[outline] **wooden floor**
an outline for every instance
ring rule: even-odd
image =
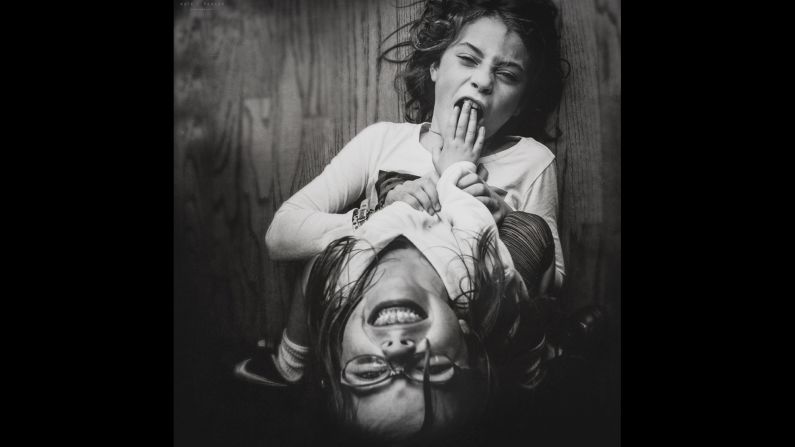
[[[393,88],[394,65],[375,66],[379,44],[392,30],[418,16],[421,7],[406,0],[272,0],[268,1],[231,1],[206,9],[175,8],[174,35],[175,340],[177,368],[223,368],[232,358],[214,358],[207,352],[223,352],[221,347],[253,344],[258,338],[277,338],[284,327],[295,265],[270,261],[264,243],[265,233],[275,211],[285,200],[315,176],[346,142],[367,125],[380,121],[402,121],[402,102]],[[571,309],[595,302],[604,305],[610,314],[613,359],[619,359],[621,222],[620,173],[621,22],[619,0],[560,0],[564,38],[562,50],[572,69],[556,121],[564,132],[560,141],[550,146],[558,161],[560,192],[560,231],[567,268],[567,283],[559,298]],[[603,400],[612,402],[618,392],[618,361],[601,372]]]

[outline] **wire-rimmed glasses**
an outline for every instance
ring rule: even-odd
[[[429,351],[413,354],[407,361],[393,362],[380,355],[363,355],[355,357],[347,362],[341,373],[341,382],[347,386],[357,388],[373,386],[385,382],[395,376],[401,375],[414,382],[423,382],[427,362],[428,368],[428,381],[433,384],[440,384],[449,382],[455,375],[458,370],[465,369],[455,364],[450,358],[443,354],[429,355],[426,362],[426,355]]]

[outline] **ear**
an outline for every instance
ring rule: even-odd
[[[467,335],[471,333],[471,330],[465,320],[459,318],[458,322],[463,334]]]
[[[438,63],[434,62],[430,67],[429,69],[431,80],[436,83],[438,76]]]

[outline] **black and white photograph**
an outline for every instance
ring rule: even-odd
[[[174,245],[173,292],[173,445],[182,447],[225,446],[621,446],[621,0],[220,0],[173,2],[173,189]]]

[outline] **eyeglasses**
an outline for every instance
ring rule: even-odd
[[[416,354],[402,364],[396,364],[381,356],[375,355],[364,355],[356,357],[347,362],[341,373],[341,381],[344,385],[357,388],[370,386],[382,383],[397,375],[401,375],[414,382],[423,382],[424,378],[426,361],[426,351]],[[466,369],[458,366],[446,355],[441,354],[437,355],[430,355],[427,362],[428,366],[428,379],[430,383],[437,384],[449,382],[459,370]]]

